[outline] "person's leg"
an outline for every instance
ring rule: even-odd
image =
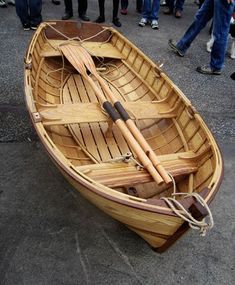
[[[78,12],[79,16],[81,16],[85,14],[86,14],[88,4],[87,6],[87,0],[78,0]]]
[[[204,4],[202,6],[197,13],[196,13],[194,22],[193,22],[187,30],[184,35],[179,41],[177,44],[177,48],[184,53],[185,53],[190,46],[193,41],[197,36],[201,30],[205,27],[208,21],[213,17],[214,5],[214,0],[205,0]]]
[[[104,9],[105,0],[98,0],[99,8],[99,15],[97,19],[94,21],[97,23],[101,23],[105,22],[105,7]]]
[[[64,0],[65,10],[65,12],[63,16],[62,15],[62,20],[66,20],[70,19],[73,15],[73,11],[72,0]]]
[[[160,0],[153,0],[152,4],[151,15],[151,19],[154,20],[158,20],[158,14],[160,6]]]
[[[119,20],[118,16],[119,4],[119,0],[113,0],[113,21],[112,21],[115,26],[120,27],[121,27],[121,22]]]
[[[105,9],[104,4],[105,6],[105,0],[98,0],[99,6],[99,13],[101,18],[105,18]]]
[[[234,8],[234,4],[228,4],[227,1],[215,0],[214,1],[214,8],[213,27],[213,31],[214,43],[212,47],[211,56],[210,67],[214,70],[221,70],[223,67],[226,50],[229,31],[231,18]]]
[[[121,9],[125,9],[123,10],[127,9],[129,2],[128,4],[128,0],[121,0]]]
[[[30,23],[32,27],[36,27],[38,25],[42,22],[41,9],[42,11],[42,0],[29,0],[29,4],[30,18]]]
[[[168,15],[173,13],[174,7],[174,0],[166,0],[166,7],[163,12],[164,14]]]
[[[175,11],[181,11],[182,13],[183,9],[183,8],[185,0],[176,0],[175,5]]]
[[[23,25],[28,24],[29,26],[30,22],[28,10],[28,1],[26,0],[16,0],[15,2],[16,12],[18,16],[19,17],[22,24]]]
[[[119,4],[119,0],[113,0],[113,19],[117,18],[118,16]]]
[[[73,9],[72,0],[64,0],[65,10],[65,12],[71,13],[72,14],[73,13]]]
[[[150,20],[151,16],[151,0],[145,0],[143,1],[142,14],[142,18],[147,19],[145,20]]]
[[[137,12],[141,13],[142,12],[143,0],[136,0],[136,8]]]

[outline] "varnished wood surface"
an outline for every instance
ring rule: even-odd
[[[66,40],[45,24],[37,30],[26,54],[25,85],[26,100],[28,109],[37,132],[48,152],[65,177],[90,201],[109,215],[123,223],[142,237],[154,248],[166,248],[182,234],[188,227],[167,208],[158,202],[160,198],[170,196],[173,190],[172,185],[158,187],[149,177],[145,170],[140,174],[145,176],[140,178],[135,166],[128,166],[128,170],[123,167],[123,163],[115,160],[130,152],[137,158],[131,147],[115,125],[111,123],[100,107],[100,102],[91,87],[71,65],[56,52],[55,43]],[[59,22],[53,25],[72,38],[76,34],[85,39],[92,37],[85,45],[97,55],[94,59],[97,68],[104,68],[101,74],[107,83],[110,89],[123,104],[138,128],[157,156],[168,158],[162,160],[168,170],[175,174],[176,192],[196,192],[201,193],[206,186],[209,190],[205,198],[210,203],[221,183],[222,171],[222,160],[221,155],[213,137],[202,119],[186,97],[156,65],[125,38],[113,29],[106,30],[96,37],[96,33],[102,31],[101,26],[83,24],[81,31],[79,25]],[[100,85],[96,82],[98,88],[104,93]],[[147,201],[151,196],[151,203]],[[134,184],[135,190],[131,189]]]

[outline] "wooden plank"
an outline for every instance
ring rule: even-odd
[[[82,46],[93,56],[110,58],[119,59],[123,59],[124,57],[120,51],[110,43],[92,42],[91,42],[86,41],[82,43]],[[63,43],[65,41],[61,40],[48,40],[49,43],[46,43],[43,48],[40,52],[40,56],[43,57],[52,57],[57,56],[55,57],[61,56],[61,52],[58,49],[59,45]],[[79,45],[78,41],[72,41],[70,42]]]
[[[137,184],[152,182],[154,180],[149,173],[144,169],[138,170],[133,163],[115,162],[105,163],[97,164],[82,166],[77,167],[77,169],[96,181],[106,186],[114,188],[117,187],[122,187],[131,186]],[[168,172],[175,178],[181,177],[189,174],[194,173],[198,170],[197,162],[192,158],[195,158],[195,154],[192,152],[184,152],[186,153],[181,153],[166,155],[159,156],[159,159],[166,170]],[[185,156],[188,159],[181,158]]]
[[[43,120],[44,125],[72,124],[77,123],[107,122],[110,120],[108,116],[102,110],[99,103],[86,103],[64,104],[59,104],[52,108],[48,108],[39,112]],[[176,113],[166,113],[162,114],[158,111],[160,105],[150,102],[142,102],[124,102],[122,103],[124,107],[127,111],[132,119],[136,119],[140,120],[143,119],[168,118],[172,118],[176,117]],[[75,94],[72,91],[71,94]],[[89,89],[89,94],[91,91]]]
[[[92,124],[85,123],[83,124],[77,124],[69,125],[72,134],[78,141],[83,142],[83,148],[87,150],[97,161],[101,161],[101,159],[96,142],[94,140],[92,130],[97,126],[93,126]],[[70,90],[71,98],[73,103],[82,102],[88,102],[83,104],[88,104],[89,101],[85,84],[82,79],[81,76],[77,75],[78,76],[73,76],[73,84],[69,86],[74,88]]]

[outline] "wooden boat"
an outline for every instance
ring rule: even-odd
[[[71,184],[88,200],[113,218],[121,222],[144,239],[153,248],[159,252],[163,252],[191,227],[200,228],[209,210],[204,208],[194,193],[203,198],[207,206],[211,203],[221,183],[223,168],[221,153],[211,133],[203,120],[191,103],[161,69],[157,66],[135,46],[115,29],[92,23],[86,23],[55,21],[41,24],[33,36],[25,58],[25,93],[26,103],[34,126],[41,141],[52,160]],[[107,101],[114,112],[120,116],[107,95],[109,91],[128,113],[129,119],[121,118],[111,120],[103,103]],[[150,150],[146,150],[127,125],[132,122]],[[79,55],[90,53],[89,65]],[[162,178],[160,168],[164,169],[167,179]],[[185,215],[185,211],[192,217],[189,222]],[[160,180],[156,179],[155,174],[160,174]],[[175,196],[175,192],[183,194]],[[198,220],[195,225],[193,218]],[[158,162],[154,163],[153,156]]]

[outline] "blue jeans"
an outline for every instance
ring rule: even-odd
[[[209,20],[213,18],[213,35],[215,39],[214,43],[212,48],[211,55],[210,65],[212,69],[219,70],[223,68],[229,30],[231,17],[234,9],[234,4],[228,4],[226,0],[205,0],[205,1],[199,11],[196,13],[194,21],[188,29],[184,35],[177,44],[177,46],[181,51],[185,53],[199,33],[206,25]]]
[[[158,20],[158,13],[160,5],[160,0],[144,0],[143,3],[142,13],[142,17],[149,20]]]
[[[22,24],[28,24],[37,25],[41,23],[42,19],[41,13],[42,7],[42,0],[15,0],[16,12],[20,19]]]
[[[183,7],[185,0],[167,0],[166,3],[169,8],[169,9],[173,11],[173,10],[178,11],[183,11]]]

